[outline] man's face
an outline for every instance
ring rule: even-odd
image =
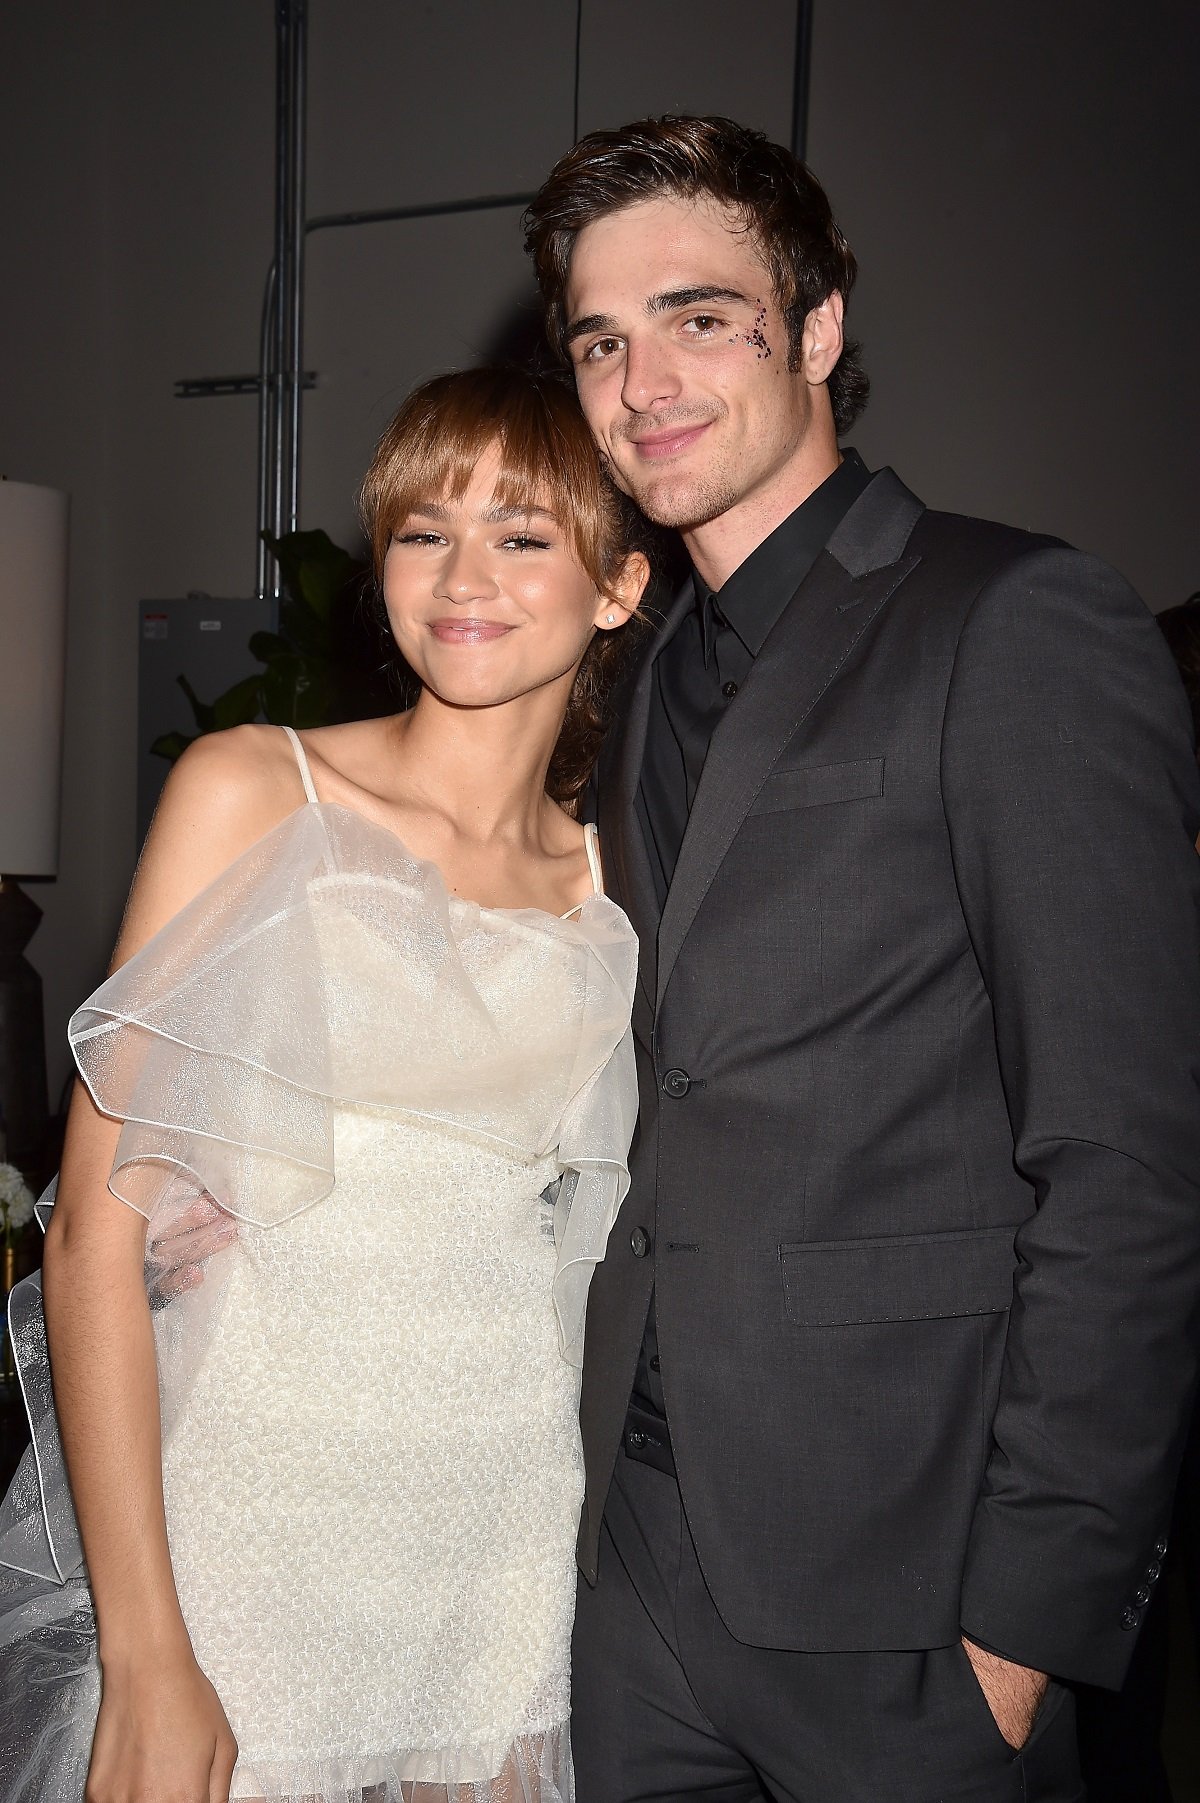
[[[787,328],[768,273],[750,238],[715,202],[664,199],[633,204],[582,229],[573,248],[565,293],[566,331],[580,402],[616,479],[652,520],[683,530],[702,526],[772,486],[795,460],[813,423],[813,399],[805,370],[790,371]]]

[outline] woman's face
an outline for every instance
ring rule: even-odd
[[[395,531],[384,562],[383,591],[389,622],[400,651],[425,686],[447,703],[462,706],[495,706],[561,682],[566,690],[594,633],[624,624],[627,610],[599,592],[575,558],[563,525],[545,510],[501,507],[493,495],[500,454],[495,446],[483,454],[461,499],[431,496],[419,503]]]

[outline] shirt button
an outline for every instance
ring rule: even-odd
[[[732,680],[726,682],[722,687],[722,695],[727,699],[731,699],[735,697],[738,692],[738,684]]]
[[[638,1431],[630,1431],[627,1436],[627,1444],[630,1449],[635,1450],[639,1450],[644,1446],[646,1438],[645,1433]]]
[[[1139,1615],[1137,1610],[1131,1606],[1126,1606],[1121,1615],[1120,1622],[1122,1629],[1129,1631],[1137,1627],[1139,1623]]]
[[[636,1258],[644,1258],[649,1252],[651,1248],[651,1239],[644,1227],[638,1226],[632,1230],[630,1238],[631,1251]]]
[[[662,1082],[663,1091],[669,1096],[678,1099],[686,1095],[691,1085],[691,1079],[684,1070],[677,1068],[672,1068],[665,1073]]]
[[[657,1374],[661,1368],[659,1355],[652,1356],[649,1362],[649,1369]]]

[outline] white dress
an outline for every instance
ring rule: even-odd
[[[156,1313],[167,1529],[185,1623],[240,1744],[232,1798],[557,1803],[570,1798],[569,1653],[582,1467],[576,1410],[586,1288],[624,1193],[636,1098],[629,1027],[637,944],[623,913],[598,890],[572,917],[482,908],[449,895],[437,871],[354,811],[318,802],[297,741],[309,803],[251,850],[98,991],[70,1023],[77,1064],[101,1108],[125,1122],[110,1189],[149,1218],[151,1238],[204,1191],[240,1218],[236,1244],[210,1261],[202,1288]],[[54,1426],[37,1281],[16,1296],[12,1323],[36,1440],[0,1516],[0,1673],[0,1800],[80,1803],[97,1699],[94,1625]]]

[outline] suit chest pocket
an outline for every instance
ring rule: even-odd
[[[838,803],[881,798],[884,792],[884,758],[877,757],[832,764],[808,766],[774,771],[767,777],[748,812],[752,816]]]

